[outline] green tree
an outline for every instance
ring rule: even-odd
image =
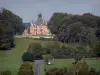
[[[34,59],[38,59],[42,58],[42,47],[40,43],[39,43],[33,42],[35,43],[30,43],[29,46],[28,50],[26,50],[32,54]]]
[[[100,17],[98,16],[96,16],[90,13],[86,13],[82,15],[73,15],[65,13],[60,13],[58,12],[57,14],[57,12],[53,14],[48,24],[49,28],[50,28],[52,33],[56,35],[59,41],[69,43],[77,43],[87,45],[88,43],[90,47],[94,47],[94,43],[91,43],[97,39],[96,37],[97,36],[98,38],[100,34],[100,25],[99,27],[100,23]],[[97,32],[96,30],[97,27]],[[95,35],[96,32],[96,36]]]
[[[24,28],[22,24],[22,19],[18,16],[16,15],[12,12],[4,8],[1,8],[0,13],[0,50],[12,49],[10,48],[14,47],[14,40],[13,36],[17,33],[23,32],[21,31],[25,29]]]
[[[13,27],[11,25],[10,21],[8,21],[9,17],[9,14],[7,13],[11,12],[5,9],[2,9],[2,13],[0,13],[0,28],[1,32],[0,37],[0,49],[9,49],[13,46],[14,42],[13,35]]]
[[[75,64],[74,63],[70,69],[72,74],[73,75],[84,75],[88,73],[89,71],[89,67],[87,63],[85,62],[87,61],[82,61],[84,62],[79,62]]]
[[[51,62],[49,60],[53,59],[53,56],[49,54],[45,54],[47,55],[42,55],[43,58],[46,63],[48,64],[48,62]]]
[[[51,50],[54,49],[60,49],[60,43],[56,41],[57,42],[53,41],[55,42],[49,42],[45,44],[45,47]]]
[[[19,71],[18,71],[17,75],[34,75],[33,69],[33,65],[29,62],[24,62],[20,67]]]
[[[75,60],[75,64],[76,63],[82,59],[83,58],[85,58],[87,51],[83,46],[78,46],[78,48],[77,46],[75,50],[74,48],[71,54]]]
[[[34,58],[32,54],[28,52],[25,52],[24,54],[23,52],[22,59],[24,62],[27,61],[34,61]]]
[[[100,41],[99,39],[96,43],[95,48],[94,46],[93,52],[97,55],[95,56],[100,57]]]

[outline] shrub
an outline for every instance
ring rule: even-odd
[[[39,43],[33,42],[35,43],[31,43],[29,46],[28,50],[26,50],[32,54],[34,59],[41,59],[42,51],[41,52],[42,48],[42,47],[40,43]]]
[[[34,61],[34,58],[32,54],[28,52],[25,52],[22,56],[22,60],[25,61]]]
[[[19,71],[17,75],[34,75],[33,70],[33,64],[32,66],[30,62],[24,62],[20,67]]]
[[[100,75],[100,72],[97,72],[94,68],[90,68],[90,69],[87,75]]]
[[[48,63],[49,60],[53,59],[53,56],[49,54],[45,54],[47,55],[43,55],[43,58],[46,63]]]
[[[69,75],[68,70],[67,72],[67,68],[53,68],[49,69],[46,73],[46,75]]]
[[[63,46],[59,49],[52,49],[50,52],[51,55],[55,58],[72,58],[74,56],[71,56],[75,54],[73,54],[74,48],[70,47],[67,47]]]
[[[87,61],[82,61],[84,62],[78,62],[75,64],[73,64],[73,66],[71,68],[72,71],[70,71],[74,74],[80,75],[84,75],[88,73],[89,72],[89,68],[87,63],[85,62]]]
[[[52,42],[46,43],[46,47],[50,49],[50,50],[55,49],[60,49],[60,43],[56,41]]]
[[[95,56],[100,57],[100,40],[98,40],[95,45],[95,49],[94,47],[93,52],[97,55]]]

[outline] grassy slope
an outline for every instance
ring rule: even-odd
[[[31,42],[38,42],[42,44],[43,45],[45,44],[43,43],[50,42],[54,42],[52,41],[47,41],[37,40],[29,39],[21,38],[17,38],[15,39],[16,47],[11,50],[5,51],[0,51],[0,71],[8,70],[12,70],[10,71],[14,74],[11,75],[13,75],[17,72],[19,68],[22,63],[23,62],[11,62],[13,61],[17,61],[21,60],[21,54],[24,53],[25,49],[26,51],[28,47]],[[73,47],[77,46],[77,44],[65,44],[68,46],[72,46]],[[57,61],[58,65],[56,66],[61,67],[62,67],[62,66],[59,61],[58,63]],[[69,60],[69,63],[68,63],[64,65],[68,65],[69,67],[70,62]],[[8,60],[10,62],[4,62],[4,60]],[[65,60],[64,63],[66,63]],[[53,63],[56,64],[56,63],[57,62]]]
[[[75,60],[71,59],[58,59],[54,61],[53,60],[51,65],[45,65],[45,68],[48,69],[56,67],[59,68],[67,67],[70,68],[72,64],[72,62]],[[98,71],[100,71],[100,59],[95,60],[97,59],[86,59],[87,63],[88,63],[89,67],[93,67],[94,68]]]
[[[11,50],[5,51],[0,51],[0,71],[10,70],[12,73],[12,75],[15,75],[19,68],[22,63],[21,61],[20,63],[21,57],[21,53],[22,53],[27,49],[29,44],[32,42],[38,42],[42,43],[43,42],[39,40],[25,39],[18,39],[18,37],[15,41],[16,45],[16,47]]]
[[[44,64],[41,65],[41,70],[42,74],[40,75],[45,75],[44,66]]]
[[[50,42],[54,42],[52,41],[48,41],[36,40],[30,39],[20,38],[16,38],[15,41],[16,47],[11,50],[5,51],[0,51],[0,60],[21,60],[21,54],[24,53],[25,49],[26,51],[28,47],[31,42],[38,42],[42,44],[44,46],[45,43]],[[70,46],[74,47],[78,45],[79,44],[66,44],[66,46]],[[62,43],[61,44],[62,46]]]
[[[11,50],[5,51],[0,51],[0,60],[21,60],[21,54],[24,53],[25,49],[26,51],[28,47],[31,42],[38,42],[43,44],[48,41],[35,40],[31,39],[27,39],[23,38],[24,39],[18,38],[16,38],[15,43],[16,43],[16,47]]]
[[[12,75],[16,75],[18,71],[18,69],[19,69],[21,64],[23,63],[21,62],[0,62],[0,70],[1,72],[4,71],[8,70],[11,71]]]

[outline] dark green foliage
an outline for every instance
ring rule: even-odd
[[[32,43],[30,44],[28,50],[27,48],[27,52],[31,53],[32,54],[34,59],[42,59],[42,55],[49,54],[50,54],[50,51],[56,49],[60,49],[60,43],[55,41],[56,42],[45,43],[45,45],[43,46],[39,43]]]
[[[82,46],[77,46],[76,48],[72,47],[67,47],[63,45],[60,49],[52,49],[50,50],[50,54],[53,55],[54,58],[74,58],[76,62],[81,60],[82,58],[86,56],[87,52],[86,48],[85,48]]]
[[[29,46],[28,50],[27,51],[31,53],[33,55],[34,59],[41,59],[42,57],[42,52],[43,54],[42,49],[42,47],[40,43],[31,43]]]
[[[56,41],[52,42],[46,43],[46,46],[45,47],[51,50],[54,49],[60,49],[60,43]]]
[[[65,13],[54,13],[51,18],[49,23],[48,24],[49,28],[50,28],[52,33],[55,34],[56,34],[57,37],[59,41],[69,43],[77,43],[85,45],[89,44],[90,47],[94,47],[94,43],[92,42],[95,42],[97,38],[96,39],[95,32],[98,38],[100,34],[99,35],[99,31],[97,31],[96,30],[97,27],[97,30],[100,30],[100,25],[99,27],[100,23],[100,17],[93,15],[89,13],[86,13],[82,15],[73,15]]]
[[[67,72],[67,68],[52,68],[46,72],[46,75],[69,75],[68,70]]]
[[[27,48],[27,52],[31,53],[32,54],[34,59],[42,59],[42,55],[50,54],[55,58],[74,58],[76,62],[80,61],[82,58],[88,56],[87,53],[88,53],[87,48],[84,48],[86,47],[82,45],[75,47],[70,47],[63,45],[60,47],[60,43],[56,41],[54,42],[45,43],[42,45],[39,43],[32,43],[30,44],[28,50]]]
[[[0,11],[0,50],[4,50],[11,49],[13,46],[14,48],[14,39],[13,38],[14,34],[21,33],[23,32],[22,19],[18,16],[14,14],[10,11],[4,8],[3,7]]]
[[[95,48],[94,47],[93,52],[97,55],[95,56],[100,57],[100,41],[99,39],[96,43]]]
[[[28,52],[26,52],[22,55],[22,59],[25,63],[25,61],[34,61],[34,58],[32,54]]]
[[[53,55],[54,58],[71,58],[72,57],[71,54],[71,48],[68,48],[64,49],[54,49],[50,51],[50,54]]]
[[[43,58],[46,63],[48,63],[48,61],[53,59],[53,56],[49,54],[45,54],[47,55],[42,55]]]
[[[77,64],[73,64],[71,68],[70,69],[64,68],[52,68],[48,70],[46,70],[46,75],[100,75],[100,72],[97,72],[94,68],[90,68],[90,70],[88,64],[87,65],[86,61],[82,61],[84,62],[78,62]]]
[[[19,71],[17,75],[34,75],[33,70],[33,65],[29,62],[24,62],[20,67]]]
[[[78,62],[77,64],[73,64],[72,69],[71,67],[70,72],[72,72],[72,74],[70,75],[99,75],[100,73],[95,70],[94,68],[90,68],[90,70],[88,64],[87,65],[86,61],[82,61],[84,62]]]
[[[73,50],[71,55],[72,55],[75,60],[76,63],[82,59],[84,56],[84,59],[87,53],[87,50],[82,46],[77,46],[79,47],[75,47],[77,48]]]

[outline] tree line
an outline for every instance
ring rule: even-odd
[[[84,62],[79,62],[76,64],[71,64],[73,65],[69,68],[64,67],[66,68],[51,68],[48,70],[46,70],[46,75],[100,75],[100,71],[98,72],[99,71],[95,71],[97,70],[93,68],[89,68],[88,63],[87,65],[86,61],[82,61]]]
[[[22,20],[20,17],[9,10],[5,9],[6,8],[1,8],[0,11],[0,50],[4,50],[11,49],[13,46],[14,48],[15,43],[14,45],[14,40],[13,36],[16,34],[22,34],[22,33],[24,30],[24,28]]]
[[[52,58],[59,59],[60,58],[61,59],[66,58],[64,59],[69,58],[74,58],[76,63],[82,59],[82,58],[89,57],[89,54],[91,53],[87,53],[89,52],[87,49],[88,48],[84,48],[86,47],[80,45],[75,47],[71,47],[64,45],[60,46],[62,45],[58,42],[57,41],[46,43],[44,45],[46,46],[43,46],[39,43],[30,43],[29,48],[28,47],[27,51],[24,52],[22,56],[22,60],[25,61],[33,61],[39,59],[48,59],[50,55],[50,59],[52,55]],[[94,56],[91,54],[90,57]]]
[[[56,35],[59,41],[67,43],[75,43],[87,45],[88,43],[90,47],[94,47],[94,44],[96,40],[100,38],[100,17],[98,16],[96,16],[90,13],[85,13],[82,15],[74,15],[65,13],[61,13],[57,12],[55,13],[51,16],[49,23],[48,24],[48,25],[50,29],[53,34],[57,34]]]

